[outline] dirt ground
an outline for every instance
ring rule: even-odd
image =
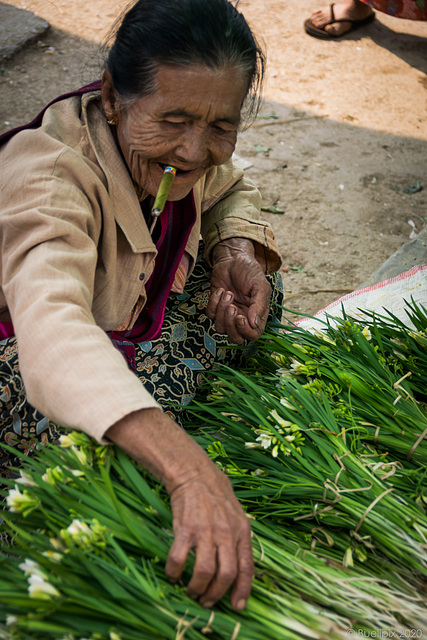
[[[405,21],[378,14],[375,23],[338,41],[319,41],[304,34],[303,21],[320,5],[314,0],[241,0],[240,7],[265,47],[268,59],[267,81],[262,112],[252,128],[241,134],[236,153],[248,167],[246,171],[262,191],[264,207],[275,207],[281,212],[264,214],[273,226],[284,260],[283,268],[288,309],[313,314],[348,291],[356,288],[395,251],[423,228],[427,218],[427,23]],[[28,46],[0,68],[0,132],[29,121],[51,98],[98,78],[102,67],[99,44],[105,37],[110,26],[127,4],[127,0],[27,0],[2,0],[19,8],[25,8],[49,21],[52,27],[43,40]]]

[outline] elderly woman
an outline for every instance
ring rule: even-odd
[[[187,592],[209,608],[233,585],[232,606],[242,610],[249,596],[253,570],[250,527],[228,480],[177,421],[167,403],[189,404],[203,371],[233,353],[223,347],[256,339],[263,330],[268,316],[272,288],[266,277],[281,265],[269,225],[259,220],[260,195],[231,161],[243,108],[254,106],[263,68],[262,55],[244,18],[228,0],[138,0],[124,17],[111,47],[101,82],[57,99],[30,125],[8,133],[2,141],[0,226],[1,260],[0,320],[3,339],[0,345],[1,441],[29,450],[37,438],[42,442],[57,437],[59,426],[83,430],[101,442],[114,442],[159,479],[170,493],[175,535],[165,570],[171,580],[179,580],[189,549],[196,548],[196,564]],[[166,164],[178,169],[167,203],[156,224],[152,225],[151,210]],[[203,255],[199,255],[200,233],[203,239]]]

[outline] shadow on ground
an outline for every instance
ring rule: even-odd
[[[425,23],[426,37],[399,32],[378,20],[376,20],[361,31],[357,30],[344,36],[347,41],[359,41],[363,38],[368,37],[377,45],[384,49],[386,49],[401,59],[415,69],[427,74],[427,22]],[[330,41],[338,43],[342,42],[344,38],[340,38]],[[401,21],[396,19],[394,23],[397,27]]]

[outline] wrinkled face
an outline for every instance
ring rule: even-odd
[[[247,79],[242,71],[235,67],[227,67],[220,71],[215,71],[203,66],[173,66],[160,65],[156,74],[157,88],[155,93],[140,98],[125,110],[121,110],[103,93],[103,102],[107,117],[111,117],[111,108],[116,117],[118,141],[133,179],[147,194],[156,195],[165,166],[172,165],[178,170],[169,195],[169,200],[179,200],[186,196],[211,166],[223,164],[230,158],[235,148],[241,109],[247,86]]]

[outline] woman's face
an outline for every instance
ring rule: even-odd
[[[228,67],[220,71],[215,71],[203,66],[173,66],[160,65],[156,75],[157,87],[155,93],[138,99],[131,107],[123,111],[119,109],[106,85],[111,84],[111,76],[105,74],[103,80],[103,102],[107,117],[115,116],[119,144],[133,179],[147,194],[156,195],[166,165],[172,165],[178,170],[169,195],[169,200],[179,200],[186,196],[210,167],[222,164],[230,158],[235,147],[242,103],[246,94],[247,80],[243,72],[235,67]]]

